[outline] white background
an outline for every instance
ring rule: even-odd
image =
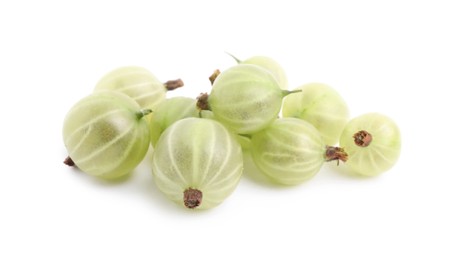
[[[447,168],[448,130],[447,123],[449,78],[449,9],[444,1],[230,1],[5,1],[0,1],[0,111],[1,115],[0,242],[0,259],[346,259],[449,259],[449,172]],[[354,178],[341,173],[342,167],[326,165],[314,179],[296,187],[279,187],[268,184],[249,164],[239,187],[221,206],[209,211],[188,211],[167,200],[157,189],[152,180],[148,159],[126,180],[115,184],[95,179],[63,165],[65,154],[61,131],[65,114],[76,101],[90,93],[98,79],[109,70],[126,65],[145,66],[163,81],[180,77],[186,82],[184,88],[168,95],[195,96],[210,89],[208,77],[215,68],[224,69],[235,64],[225,51],[244,59],[254,55],[265,55],[276,59],[286,70],[291,88],[313,81],[326,83],[337,89],[346,100],[353,116],[372,111],[384,113],[396,120],[402,132],[403,149],[400,160],[393,169],[376,178]]]

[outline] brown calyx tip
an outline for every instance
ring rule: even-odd
[[[209,78],[209,79],[211,83],[212,86],[215,80],[221,72],[219,71],[221,70],[216,69],[213,73]]]
[[[192,209],[196,208],[197,207],[201,204],[202,200],[202,193],[200,190],[192,188],[189,188],[184,191],[184,204],[187,208]]]
[[[364,130],[361,130],[353,135],[354,141],[355,144],[361,147],[368,147],[372,140],[372,135],[368,132]]]
[[[178,79],[174,80],[170,80],[164,83],[164,85],[167,90],[167,91],[171,91],[181,87],[185,85],[184,84],[182,80],[181,79]]]
[[[196,104],[198,109],[203,110],[211,110],[209,105],[208,100],[209,95],[206,93],[201,93],[197,98],[197,104]]]
[[[348,154],[344,151],[344,149],[340,147],[326,146],[325,160],[328,161],[332,161],[337,160],[337,164],[341,161],[346,162],[348,158]]]
[[[65,164],[72,167],[73,166],[75,166],[75,164],[69,155],[68,158],[67,156],[63,162]]]

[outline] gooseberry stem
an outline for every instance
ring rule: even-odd
[[[245,137],[249,139],[253,138],[252,137],[252,135],[248,134],[237,134],[240,136]]]
[[[178,79],[174,80],[170,80],[164,83],[164,85],[167,90],[167,91],[171,91],[181,87],[185,85],[184,84],[182,80],[181,79]]]
[[[197,207],[201,204],[202,200],[202,193],[200,190],[196,189],[190,187],[184,191],[184,204],[187,208],[192,209],[196,208]]]
[[[215,80],[221,72],[219,71],[221,70],[216,69],[213,73],[209,78],[209,79],[211,83],[212,86]]]
[[[343,148],[330,146],[326,146],[325,159],[327,162],[337,160],[337,165],[338,165],[340,160],[344,162],[346,162],[348,158],[348,154],[345,152]]]
[[[143,109],[139,111],[136,114],[138,120],[139,120],[143,117],[151,113],[152,112],[154,112],[150,109]]]
[[[283,97],[284,97],[290,94],[302,92],[302,90],[300,89],[296,90],[282,90],[282,93]]]
[[[364,130],[361,130],[353,135],[354,141],[354,142],[357,146],[364,147],[368,147],[372,140],[372,135],[368,132]]]
[[[209,95],[206,93],[200,93],[200,94],[197,98],[197,103],[196,105],[199,110],[211,110],[210,105],[209,107],[208,99]]]
[[[241,60],[237,58],[233,55],[228,52],[224,52],[233,58],[237,63],[241,63]]]
[[[75,166],[75,164],[71,158],[70,156],[67,156],[63,162],[65,164],[72,167],[73,166]]]

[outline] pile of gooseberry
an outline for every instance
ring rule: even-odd
[[[243,61],[236,58],[237,64],[221,72],[217,69],[210,78],[212,85],[210,93],[201,93],[197,99],[179,96],[166,99],[166,92],[184,85],[180,79],[163,83],[144,67],[123,67],[112,71],[101,78],[91,94],[77,102],[66,115],[63,126],[63,140],[68,153],[65,164],[79,168],[84,173],[100,178],[115,179],[131,173],[141,163],[152,145],[151,171],[157,187],[171,200],[190,209],[208,209],[218,205],[231,194],[238,184],[244,171],[243,151],[248,150],[254,163],[270,181],[283,185],[296,185],[312,178],[319,172],[325,162],[334,161],[346,163],[345,169],[355,175],[376,176],[389,170],[399,158],[401,143],[399,128],[391,118],[379,113],[367,113],[351,119],[346,102],[333,87],[319,83],[311,83],[289,90],[284,70],[275,60],[264,56],[255,56]]]

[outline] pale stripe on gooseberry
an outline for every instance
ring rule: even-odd
[[[170,161],[172,162],[176,162],[174,156],[172,144],[175,143],[172,141],[173,133],[176,131],[171,131],[167,136],[168,144],[166,144],[169,152],[168,151]],[[183,177],[181,172],[176,163],[173,163],[172,165],[179,178],[180,181],[182,181],[182,184],[186,184],[187,182],[185,178]],[[176,125],[172,127],[177,127],[177,125]]]
[[[381,148],[375,147],[374,149],[374,146],[371,150],[373,154],[374,154],[378,155],[376,156],[387,162],[392,164],[393,163],[395,162],[391,159],[386,157],[384,153],[382,153],[379,149]]]
[[[202,186],[209,188],[219,185],[221,185],[221,183],[223,183],[234,177],[234,175],[239,174],[241,170],[241,166],[240,165],[236,165],[235,168],[226,173],[227,177],[223,177],[220,181],[215,181],[220,175],[220,178],[222,173],[223,175],[222,169],[220,173],[215,175],[214,178],[210,179],[211,180],[206,183],[199,185]],[[227,161],[226,163],[228,163]]]
[[[157,96],[153,95],[154,94],[149,92],[136,96],[131,97],[138,102],[142,100],[143,99],[150,97],[152,97],[152,100],[155,101],[159,100],[163,100],[165,99],[165,95],[161,95]]]
[[[134,89],[139,89],[140,87],[149,86],[158,85],[151,82],[142,82],[140,83],[136,83],[127,85],[123,85],[119,87],[115,88],[115,90],[124,91],[126,91]]]
[[[327,160],[342,159],[339,154],[336,157],[328,158],[327,149],[323,141],[319,132],[309,123],[303,120],[295,118],[282,118],[275,121],[265,129],[260,132],[253,135],[251,139],[252,144],[250,148],[253,161],[260,170],[272,179],[279,183],[290,185],[297,184],[312,177],[318,172],[322,165]]]
[[[209,176],[207,175],[206,174],[202,180],[202,181],[201,185],[206,187],[209,185],[224,173],[224,170],[228,163],[230,159],[231,155],[231,149],[225,149],[227,150],[226,156],[223,161],[223,162],[218,170],[215,174],[215,175],[210,178],[208,178]],[[230,145],[230,139],[228,138],[226,138],[226,148],[228,148]]]
[[[286,89],[288,88],[288,84],[286,75],[284,70],[278,62],[271,58],[266,56],[254,56],[242,61],[234,56],[234,55],[227,53],[232,57],[233,57],[238,64],[250,64],[258,66],[270,72],[278,82],[281,89]]]
[[[199,111],[196,105],[197,101],[192,98],[179,96],[171,98],[161,101],[161,102],[154,111],[150,122],[151,140],[153,147],[155,146],[160,136],[170,125],[179,120],[184,118],[191,117],[199,117]]]
[[[94,158],[101,153],[106,150],[119,141],[124,138],[129,134],[134,132],[134,137],[135,135],[135,131],[131,131],[136,127],[133,125],[132,124],[129,128],[119,135],[118,135],[108,142],[106,143],[101,147],[96,150],[91,152],[88,156],[83,157],[83,159],[76,160],[78,161],[76,162],[80,164],[86,162]],[[72,151],[73,156],[75,156],[75,155]]]
[[[323,160],[311,160],[307,162],[298,162],[290,163],[289,167],[284,166],[282,165],[263,162],[265,160],[271,160],[272,158],[276,158],[283,157],[283,155],[276,154],[270,153],[264,153],[262,156],[260,164],[266,166],[270,167],[271,169],[275,169],[281,173],[285,173],[291,171],[295,171],[299,174],[298,175],[302,173],[306,173],[313,169],[319,168],[323,162]],[[286,155],[285,156],[286,158],[290,158],[290,156]]]
[[[152,73],[143,67],[130,66],[128,67],[121,67],[111,71],[105,75],[100,79],[95,88],[96,91],[109,90],[117,91],[126,94],[137,102],[141,108],[147,108],[154,109],[158,104],[164,100],[167,90],[164,84],[157,79]]]
[[[83,171],[91,175],[107,178],[116,178],[127,174],[134,169],[144,156],[148,149],[149,141],[149,128],[147,122],[142,118],[150,111],[142,111],[137,103],[129,97],[119,92],[103,90],[90,95],[84,98],[74,105],[68,113],[64,121],[63,132],[64,143],[66,147],[69,156],[76,166]]]
[[[118,68],[112,71],[105,75],[105,76],[109,77],[105,80],[104,78],[99,81],[104,85],[106,85],[106,83],[111,84],[109,83],[113,82],[119,78],[133,75],[137,76],[141,76],[146,78],[150,78],[157,82],[157,78],[150,72],[146,69],[141,67],[133,66],[129,67],[124,67]],[[121,69],[130,70],[132,69],[132,71],[121,71],[121,73],[119,73],[115,72]],[[110,77],[111,73],[116,73],[116,75],[111,76]]]
[[[75,144],[75,145],[72,150],[72,154],[77,152],[78,148],[79,150],[80,148],[87,138],[89,138],[89,134],[91,133],[92,129],[91,125],[86,127],[82,128],[82,130],[85,130],[82,135],[81,139],[77,140],[74,141],[78,141]],[[71,140],[75,140],[71,138],[65,142],[69,145],[71,145]],[[72,136],[74,136],[73,134]],[[78,132],[78,129],[77,130]]]
[[[70,144],[73,138],[87,127],[100,121],[101,120],[106,118],[114,114],[117,114],[121,112],[123,110],[121,109],[115,109],[103,114],[97,116],[88,121],[82,125],[73,130],[70,135],[66,137],[66,143],[69,144]],[[78,142],[78,140],[75,140],[78,144],[77,146],[81,145]],[[83,138],[88,137],[84,133]]]
[[[224,200],[235,188],[241,176],[243,167],[243,159],[241,149],[226,128],[217,122],[210,119],[198,118],[185,118],[176,122],[165,130],[155,148],[153,158],[153,174],[158,188],[162,191],[172,200],[191,208],[209,208],[215,206]],[[195,190],[201,192],[202,200],[199,206],[190,200],[186,203],[185,191]]]
[[[339,137],[345,125],[349,119],[349,110],[346,103],[336,90],[329,86],[321,83],[308,83],[295,89],[302,89],[302,93],[291,94],[285,98],[282,109],[282,115],[285,117],[296,117],[307,121],[316,127],[321,134],[325,143],[328,145],[332,145],[338,142]]]
[[[251,65],[245,64],[232,67],[218,75],[214,82],[212,90],[208,98],[208,104],[217,120],[221,122],[234,131],[241,134],[252,134],[262,129],[272,122],[278,115],[281,108],[283,96],[287,95],[288,91],[281,90],[277,81],[270,72],[255,65]]]
[[[124,156],[120,158],[122,159],[116,161],[108,167],[101,167],[103,168],[101,172],[100,170],[98,175],[101,175],[105,173],[110,171],[110,170],[114,169],[124,162],[126,160],[128,160],[129,159],[125,156]],[[132,138],[129,139],[133,140],[131,145],[131,143],[130,143],[123,152],[123,155],[126,155],[130,153],[131,149],[133,149],[135,144],[136,144],[137,140],[136,135],[137,137],[137,133],[138,132],[134,131],[133,132]],[[91,169],[87,168],[86,171],[88,171]],[[113,145],[110,143],[108,143],[108,145]],[[100,154],[98,154],[94,156],[98,156]],[[94,158],[94,157],[90,159],[90,160]]]
[[[212,164],[213,158],[214,157],[210,156],[209,157],[206,164],[205,172],[210,172],[210,168]],[[213,153],[215,151],[216,143],[217,142],[210,142],[210,146],[209,153]],[[205,179],[207,179],[207,175],[205,174],[206,175],[202,176],[201,180],[198,182],[200,186],[205,186],[204,183]],[[216,134],[214,131],[210,133],[212,136],[211,140],[212,138],[213,140],[216,138]]]
[[[384,115],[377,113],[367,113],[354,118],[348,122],[343,131],[340,138],[340,145],[344,147],[348,154],[348,159],[346,163],[347,167],[354,173],[367,176],[376,176],[390,169],[395,164],[399,157],[401,148],[401,141],[400,132],[398,127],[393,120]]]

